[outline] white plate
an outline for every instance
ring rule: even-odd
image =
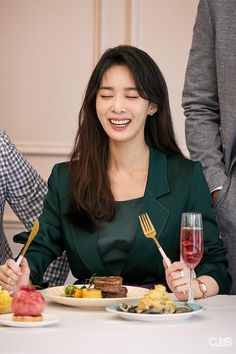
[[[122,304],[115,304],[107,306],[106,309],[107,311],[112,313],[115,314],[121,318],[126,320],[137,321],[148,321],[152,322],[159,321],[177,321],[191,318],[193,316],[202,312],[202,311],[206,309],[202,306],[198,304],[194,303],[195,304],[187,304],[192,307],[193,311],[191,312],[182,313],[170,314],[140,314],[136,313],[122,312],[118,310],[118,306]],[[177,306],[183,304],[182,302],[174,301]],[[137,305],[137,302],[133,302],[135,303],[131,303],[131,305]]]
[[[64,294],[64,290],[65,286],[59,286],[57,287],[47,288],[42,291],[45,296],[46,300],[50,300],[64,305],[77,307],[98,308],[104,308],[111,304],[123,302],[127,301],[131,301],[139,299],[145,295],[149,290],[144,288],[131,286],[126,286],[128,291],[126,298],[78,298],[66,297]]]
[[[12,313],[10,314],[8,314],[0,315],[0,324],[5,325],[3,326],[20,327],[42,327],[51,325],[58,322],[60,320],[58,316],[53,314],[43,314],[43,318],[42,321],[29,322],[25,322],[15,321],[12,319],[13,315]]]

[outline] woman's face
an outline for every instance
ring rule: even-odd
[[[147,115],[155,113],[157,109],[156,105],[151,103],[140,96],[136,88],[132,75],[129,70],[125,65],[114,65],[106,71],[101,81],[100,87],[97,93],[96,100],[96,111],[101,124],[104,130],[110,139],[116,142],[122,142],[135,139],[142,139],[144,142],[144,129]]]

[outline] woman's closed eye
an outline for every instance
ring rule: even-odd
[[[111,95],[100,95],[100,97],[104,99],[108,99],[114,97]]]
[[[130,96],[126,96],[126,98],[131,99],[138,99],[140,97],[138,96],[132,96],[128,95]]]
[[[109,99],[115,97],[112,95],[101,95],[99,96],[103,99]],[[137,99],[140,97],[138,96],[132,96],[128,95],[130,96],[125,96],[125,98],[130,99],[132,100]]]

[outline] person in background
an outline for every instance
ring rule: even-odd
[[[40,214],[42,210],[43,202],[44,197],[47,191],[47,184],[26,160],[11,142],[8,135],[4,132],[0,131],[0,264],[4,264],[8,258],[13,256],[3,228],[3,215],[6,202],[9,204],[14,212],[27,229],[30,230],[35,220]],[[49,283],[50,286],[54,286],[64,284],[69,272],[69,266],[65,254],[59,259],[58,259],[50,266],[45,274],[44,281]]]
[[[183,106],[186,119],[186,139],[191,159],[200,161],[211,192],[211,198],[219,228],[220,234],[224,242],[227,252],[227,257],[229,264],[229,271],[232,277],[232,287],[230,293],[236,294],[236,163],[236,61],[235,57],[236,45],[236,2],[232,0],[223,1],[219,0],[200,0],[193,34],[192,45],[189,56],[183,93]]]
[[[42,276],[49,263],[66,251],[73,276],[82,283],[95,273],[97,276],[118,275],[122,277],[125,284],[147,286],[159,283],[168,284],[169,289],[180,299],[187,299],[189,286],[188,270],[184,262],[180,260],[180,225],[182,212],[193,211],[202,213],[204,226],[204,254],[196,270],[197,277],[194,281],[194,296],[198,298],[219,293],[227,293],[232,282],[226,268],[227,263],[222,242],[219,237],[216,223],[211,206],[209,190],[202,171],[200,163],[185,159],[176,142],[169,105],[168,93],[165,81],[156,63],[145,51],[132,46],[122,45],[107,50],[99,60],[89,80],[79,117],[78,128],[70,161],[55,165],[48,181],[48,192],[45,198],[43,212],[40,217],[40,226],[39,233],[31,244],[19,268],[11,258],[0,269],[0,285],[7,290],[16,291],[22,285],[27,285],[30,279],[34,284],[41,285],[43,281]],[[164,262],[154,243],[143,235],[138,217],[142,212],[147,212],[157,231],[159,241],[172,263],[168,266]],[[13,238],[18,242],[26,242],[28,234],[23,232]]]

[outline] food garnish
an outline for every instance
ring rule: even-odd
[[[167,314],[180,313],[189,312],[193,311],[189,305],[185,303],[183,305],[177,306],[174,302],[169,296],[166,290],[165,286],[158,284],[160,285],[155,285],[154,289],[149,291],[138,303],[136,306],[129,304],[124,303],[118,306],[117,310],[122,312],[126,312],[144,314]]]
[[[86,297],[96,297],[94,298],[102,297],[102,296],[101,292],[97,292],[99,293],[84,291],[91,288],[95,279],[97,278],[95,273],[90,278],[85,280],[84,284],[82,286],[78,286],[74,284],[70,284],[65,286],[64,291],[64,295],[67,297],[81,298]],[[100,278],[102,277],[97,277]]]
[[[78,290],[80,290],[79,287],[78,287],[75,285],[67,285],[64,289],[65,296],[68,297],[74,297],[75,292]],[[80,295],[79,297],[81,297]]]

